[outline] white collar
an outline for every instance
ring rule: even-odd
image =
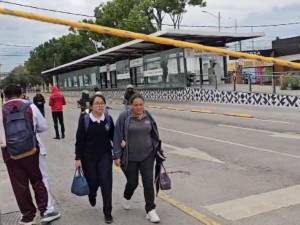
[[[89,113],[89,116],[92,121],[92,122],[96,122],[100,123],[100,122],[105,120],[105,117],[104,112],[100,118],[96,118],[92,113],[93,112]]]

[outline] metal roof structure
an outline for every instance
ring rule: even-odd
[[[146,42],[142,40],[134,40],[117,46],[88,56],[59,66],[42,72],[43,75],[48,75],[59,74],[94,66],[100,66],[108,64],[112,64],[118,61],[126,59],[133,59],[141,57],[148,54],[159,52],[165,50],[171,49],[176,47],[172,46],[162,45],[154,43]],[[177,40],[187,41],[189,42],[207,45],[209,46],[224,47],[228,43],[240,41],[264,36],[265,34],[260,32],[258,33],[238,33],[220,32],[202,31],[180,30],[163,30],[165,31],[160,31],[153,34],[155,36],[170,38]]]

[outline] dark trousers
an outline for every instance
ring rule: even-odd
[[[134,192],[138,185],[139,177],[139,172],[141,173],[144,190],[144,194],[146,205],[145,204],[145,209],[147,213],[152,210],[155,209],[156,206],[154,202],[155,198],[154,187],[154,180],[153,176],[154,176],[153,172],[154,168],[154,162],[155,158],[152,154],[143,161],[139,162],[129,161],[126,169],[124,172],[127,179],[127,182],[124,193],[124,197],[128,200],[130,200],[134,193]]]
[[[47,190],[43,181],[42,175],[39,166],[39,153],[36,154],[19,160],[7,160],[6,164],[14,194],[21,213],[23,222],[30,222],[34,219],[36,212],[36,208],[33,202],[30,190],[29,183],[30,182],[34,192],[37,206],[42,216],[47,208],[48,199],[48,195]]]
[[[99,160],[95,159],[90,159],[86,158],[82,161],[83,171],[89,185],[90,191],[90,196],[88,197],[95,197],[97,196],[97,192],[99,187],[101,188],[102,197],[103,201],[103,213],[106,215],[111,215],[112,209],[112,158],[111,153],[108,153],[104,155]]]
[[[63,135],[65,134],[65,130],[63,118],[63,112],[52,112],[52,114],[54,125],[56,136],[57,137],[59,137],[58,123],[59,121],[61,128],[61,134]]]

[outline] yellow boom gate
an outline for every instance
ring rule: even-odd
[[[288,61],[270,57],[266,57],[248,53],[238,52],[226,49],[187,42],[185,41],[174,40],[170,38],[158,37],[153,35],[149,35],[127,31],[108,27],[69,20],[51,17],[38,14],[30,13],[24,11],[16,10],[5,9],[0,7],[0,14],[2,14],[25,18],[38,21],[54,24],[58,24],[72,27],[74,28],[86,30],[98,33],[105,34],[118,37],[132,39],[140,39],[145,41],[159,44],[172,46],[180,48],[188,48],[193,49],[200,52],[209,52],[214,53],[218,55],[231,56],[236,58],[240,58],[260,61],[262,62],[271,63],[295,69],[300,69],[300,63],[296,63]]]

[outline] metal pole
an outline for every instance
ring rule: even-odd
[[[233,76],[234,87],[234,91],[236,91],[236,78],[237,80],[236,76],[236,72]]]
[[[249,88],[249,92],[252,92],[252,83],[251,78],[252,78],[250,73],[249,75],[248,73],[248,80]]]
[[[221,14],[219,10],[218,15],[218,31],[221,32]]]
[[[275,94],[276,94],[276,85],[274,73],[272,73],[272,93]]]
[[[238,24],[237,23],[237,19],[235,19],[235,33],[237,33]],[[237,51],[237,41],[235,44],[235,51]]]
[[[254,50],[254,39],[252,39],[252,50]],[[251,28],[251,32],[253,33],[253,25]]]

